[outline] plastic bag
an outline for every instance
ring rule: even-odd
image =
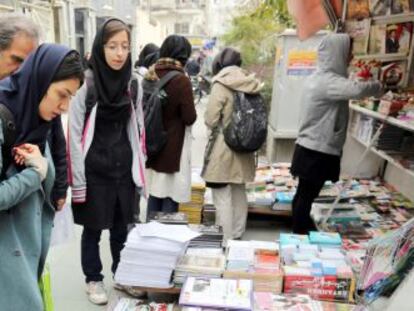
[[[49,265],[47,264],[46,263],[43,273],[39,282],[39,287],[41,294],[44,306],[44,311],[53,311],[54,309],[52,294],[51,281]]]
[[[65,206],[62,211],[57,212],[55,216],[54,222],[54,226],[52,230],[51,240],[50,245],[52,246],[61,245],[69,242],[74,239],[75,235],[74,230],[74,224],[72,212],[71,208],[69,204],[65,204]]]

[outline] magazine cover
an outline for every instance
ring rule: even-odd
[[[205,278],[200,278],[188,277],[181,291],[179,302],[181,306],[215,307],[215,308],[235,310],[252,310],[252,303],[253,285],[252,280],[235,280],[231,279]]]
[[[367,0],[350,0],[348,1],[347,14],[347,19],[361,19],[370,17],[369,1]]]
[[[370,55],[371,54],[385,54],[386,50],[386,25],[372,25],[370,31],[369,46],[368,50]]]
[[[387,25],[386,36],[386,53],[404,53],[408,54],[410,50],[412,36],[413,28],[413,22],[405,22],[407,23],[391,24]]]
[[[370,19],[366,19],[359,21],[347,21],[345,25],[346,31],[354,41],[353,44],[353,55],[363,55],[367,54],[368,48],[370,28],[371,23]]]
[[[407,69],[407,62],[405,61],[396,61],[398,62],[394,62],[384,63],[382,68],[381,75],[381,79],[387,88],[393,88],[402,87],[404,82]]]
[[[410,12],[410,0],[394,0],[392,1],[391,12],[393,14],[401,14]]]
[[[312,300],[308,295],[298,294],[292,294],[278,295],[267,292],[254,292],[254,309],[258,311],[270,311],[274,310],[297,311],[316,311],[320,310],[318,303]]]
[[[370,4],[370,10],[371,16],[381,16],[390,14],[391,10],[391,8],[392,0],[369,0]]]

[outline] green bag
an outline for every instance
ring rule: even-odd
[[[52,311],[54,310],[52,293],[51,282],[49,265],[46,264],[43,273],[39,282],[39,286],[44,306],[44,311]]]

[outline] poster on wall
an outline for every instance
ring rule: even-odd
[[[410,49],[411,39],[413,31],[413,22],[406,22],[408,23],[391,24],[387,25],[386,38],[386,53],[403,53],[408,54]]]
[[[317,51],[299,50],[291,50],[288,54],[287,71],[287,75],[291,77],[293,76],[302,77],[311,75],[316,69],[317,61]]]

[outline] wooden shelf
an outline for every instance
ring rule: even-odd
[[[391,164],[398,168],[407,172],[410,176],[414,177],[414,171],[406,168],[403,166],[392,157],[385,152],[374,147],[371,147],[370,150],[377,155],[387,161]],[[368,147],[368,143],[364,142],[354,135],[351,135],[351,137],[359,143],[363,145],[364,147]]]
[[[361,113],[376,119],[384,121],[384,119],[387,123],[406,130],[409,131],[414,132],[414,122],[412,123],[406,121],[402,121],[396,118],[392,117],[388,117],[384,115],[379,113],[359,106],[355,104],[350,104],[350,108],[354,111]]]
[[[369,60],[373,59],[378,60],[385,62],[399,61],[408,59],[408,57],[407,53],[394,53],[390,54],[375,54],[359,55],[355,55],[354,58],[360,60]]]
[[[395,14],[381,16],[377,16],[371,17],[371,19],[374,23],[379,24],[379,23],[384,24],[390,24],[399,23],[407,21],[408,22],[414,20],[414,12],[409,12],[411,13]]]
[[[270,207],[266,208],[250,207],[249,206],[248,211],[251,214],[264,215],[281,216],[290,217],[292,214],[291,210],[272,210]]]

